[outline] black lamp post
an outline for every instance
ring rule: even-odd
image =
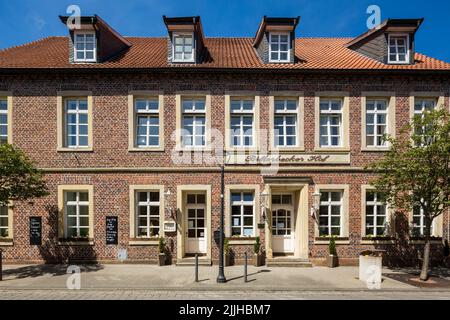
[[[219,273],[217,279],[217,283],[224,283],[227,281],[224,272],[224,191],[225,187],[224,176],[224,167],[222,164],[221,171],[221,208],[220,225],[219,244]]]

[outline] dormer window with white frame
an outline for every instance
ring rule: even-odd
[[[410,64],[410,54],[409,39],[409,35],[391,35],[391,33],[388,37],[388,63],[393,64]]]
[[[97,58],[97,52],[96,37],[94,32],[76,32],[74,35],[74,62],[96,62]]]
[[[173,62],[194,62],[194,37],[193,33],[173,33]]]
[[[275,33],[271,32],[269,35],[269,62],[281,63],[281,62],[285,63],[290,62],[290,50],[289,46],[290,40],[290,33]]]

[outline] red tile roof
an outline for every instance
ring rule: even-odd
[[[0,69],[35,68],[55,69],[124,68],[194,68],[203,69],[207,68],[280,69],[316,70],[322,69],[335,70],[442,70],[450,70],[450,64],[418,53],[415,56],[416,63],[412,65],[387,65],[364,56],[346,47],[351,38],[302,38],[296,39],[296,64],[263,64],[259,58],[252,44],[254,38],[205,38],[205,44],[209,53],[203,63],[197,65],[183,64],[170,64],[167,60],[167,38],[124,37],[133,45],[129,50],[102,63],[88,64],[70,64],[69,59],[69,48],[68,37],[48,37],[34,42],[0,51]]]

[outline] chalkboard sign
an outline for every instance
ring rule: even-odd
[[[118,243],[118,217],[116,216],[107,216],[106,219],[106,244],[109,245],[117,245]]]
[[[41,245],[42,243],[42,218],[40,217],[31,217],[29,218],[30,238],[30,245]]]

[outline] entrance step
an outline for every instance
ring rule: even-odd
[[[274,257],[276,258],[266,259],[266,266],[269,267],[312,267],[312,263],[307,259],[296,258],[290,257]]]
[[[179,266],[195,266],[195,257],[186,257],[179,260],[177,260],[176,265]],[[212,263],[211,259],[207,259],[202,257],[199,257],[199,262],[198,260],[199,266],[211,266],[212,264]]]

